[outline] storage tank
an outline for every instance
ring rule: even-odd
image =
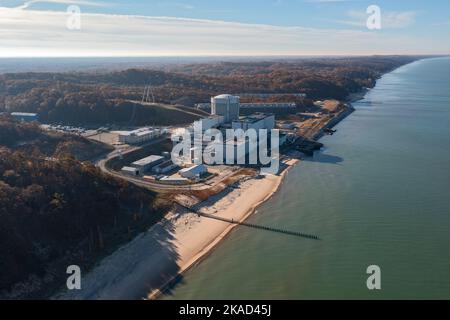
[[[224,94],[211,98],[211,114],[214,115],[224,116],[225,123],[229,123],[235,120],[239,119],[240,105],[240,101],[239,97],[227,94]]]

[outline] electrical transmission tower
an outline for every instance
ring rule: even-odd
[[[142,103],[155,103],[155,99],[152,87],[150,86],[152,85],[145,86],[142,100]],[[151,102],[150,99],[150,95],[151,97]]]

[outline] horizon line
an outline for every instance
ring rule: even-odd
[[[221,55],[217,54],[199,55],[128,55],[130,56],[122,55],[96,55],[64,56],[66,55],[56,56],[0,56],[0,59],[45,59],[49,58],[66,59],[98,58],[221,58],[219,57],[228,58],[280,58],[287,57],[285,58],[306,57],[370,57],[379,56],[383,57],[396,56],[415,57],[413,56],[436,57],[445,57],[450,56],[450,53],[436,53],[432,54],[418,53],[405,54],[387,53],[379,54],[381,53],[375,53],[373,54],[280,54],[250,55],[226,55],[228,54]]]

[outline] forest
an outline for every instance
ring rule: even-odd
[[[280,60],[261,62],[219,62],[215,63],[165,66],[160,69],[132,69],[110,72],[20,73],[0,74],[0,111],[14,111],[37,112],[42,122],[74,124],[102,124],[109,123],[143,125],[171,125],[184,124],[196,119],[194,115],[182,112],[185,107],[192,108],[196,103],[209,102],[211,96],[223,93],[306,93],[310,99],[333,99],[344,100],[351,94],[367,87],[371,88],[382,75],[404,64],[414,61],[417,57],[395,56],[375,56],[369,57],[335,58],[319,58]],[[179,109],[166,109],[160,106],[142,106],[132,102],[141,100],[147,85],[152,87],[152,99],[159,103],[177,105]]]
[[[171,201],[160,195],[105,175],[88,160],[110,151],[109,147],[76,136],[44,131],[35,123],[19,123],[4,113],[0,118],[0,254],[0,299],[47,297],[54,293],[65,283],[66,266],[75,264],[88,268],[119,245],[129,240],[161,219],[171,206]],[[350,94],[374,85],[383,74],[418,58],[394,56],[388,57],[325,58],[281,60],[262,62],[219,62],[215,63],[165,66],[158,69],[132,69],[110,72],[22,73],[0,74],[0,112],[38,112],[40,122],[90,125],[104,124],[149,125],[175,125],[188,123],[204,115],[193,108],[196,103],[209,101],[210,97],[222,93],[238,94],[243,93],[307,93],[308,99],[296,102],[304,108],[312,108],[314,99],[332,99],[345,100]],[[150,86],[156,104],[143,106],[135,102],[141,100],[145,87]],[[292,97],[287,95],[270,101],[289,101]]]
[[[25,298],[41,298],[52,294],[65,283],[67,266],[73,263],[87,269],[100,257],[109,253],[118,245],[131,239],[136,235],[161,219],[170,206],[170,202],[151,192],[105,175],[91,163],[79,161],[71,153],[60,151],[71,141],[69,136],[50,136],[33,124],[22,124],[3,116],[0,120],[0,249],[1,254],[0,265],[0,299]],[[23,147],[29,142],[33,145],[33,151]],[[42,144],[34,144],[37,136]]]

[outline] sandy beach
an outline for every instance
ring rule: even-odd
[[[63,293],[54,298],[58,299],[154,299],[160,296],[161,290],[170,292],[170,285],[181,275],[207,255],[236,225],[199,216],[181,207],[177,207],[165,217],[165,219],[134,239],[100,262],[96,267],[86,274],[82,274],[82,289]],[[238,221],[243,221],[249,217],[259,205],[266,201],[277,191],[290,167],[296,164],[299,160],[290,160],[286,162],[287,168],[278,175],[267,175],[259,179],[244,179],[235,188],[230,187],[196,206],[203,212]]]
[[[81,299],[117,300],[136,299],[157,299],[163,294],[170,294],[171,286],[182,278],[183,273],[187,271],[207,255],[237,225],[201,216],[181,206],[176,206],[162,221],[120,248],[102,261],[86,274],[82,274],[82,290],[63,292],[53,298],[60,299]],[[255,211],[258,206],[268,200],[277,191],[289,169],[300,161],[291,158],[283,161],[284,170],[278,175],[268,175],[257,178],[246,178],[239,181],[237,186],[229,186],[221,192],[194,206],[196,210],[223,218],[232,219],[237,222],[241,222],[247,219]],[[351,107],[343,110],[333,118],[323,121],[310,130],[311,139],[317,139],[321,136],[323,127],[332,127],[353,111]]]

